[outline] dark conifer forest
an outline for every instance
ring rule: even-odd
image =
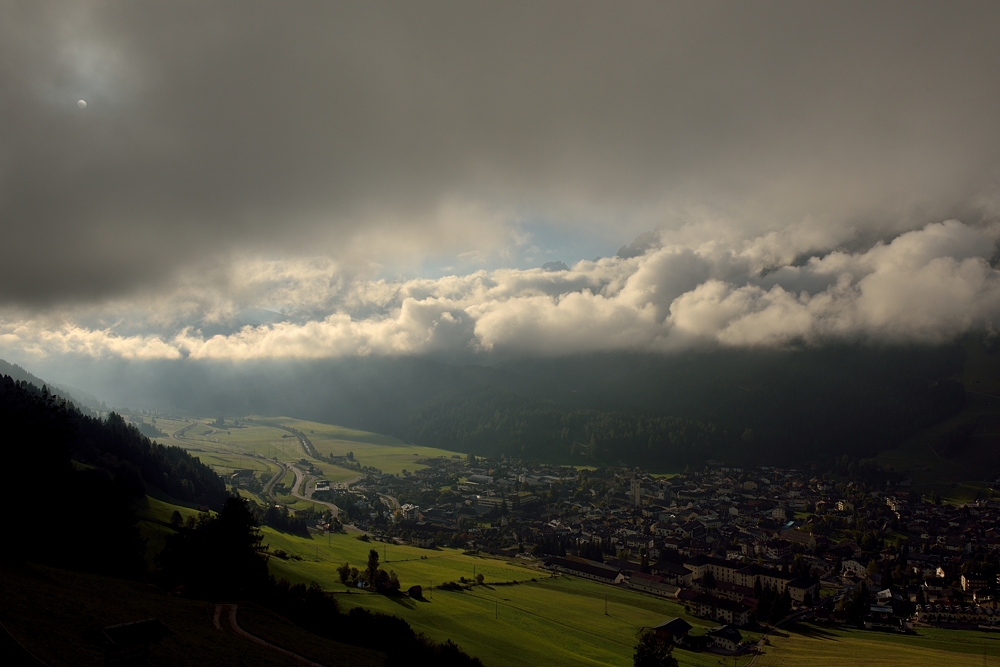
[[[965,402],[965,390],[953,377],[961,372],[967,355],[961,342],[943,345],[882,347],[860,344],[784,350],[750,349],[715,349],[674,356],[613,353],[494,362],[493,366],[459,365],[423,358],[352,358],[301,362],[249,362],[238,367],[213,363],[153,364],[145,374],[122,374],[114,391],[146,397],[149,407],[189,414],[204,409],[234,417],[246,415],[283,415],[396,436],[411,443],[485,455],[508,454],[531,460],[647,465],[698,463],[712,458],[748,464],[801,465],[808,461],[843,456],[866,458],[893,447],[920,430],[958,412]]]

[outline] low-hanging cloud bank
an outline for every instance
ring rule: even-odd
[[[419,265],[426,258],[492,257],[534,221],[542,220],[568,235],[626,238],[659,225],[674,231],[692,219],[717,219],[716,234],[754,238],[810,220],[825,230],[886,238],[952,217],[971,222],[998,214],[1000,2],[682,2],[450,2],[278,3],[261,0],[140,2],[50,0],[46,2],[0,2],[0,307],[45,309],[137,297],[185,274],[202,281],[232,256],[329,257],[345,268]],[[440,311],[467,313],[456,323],[443,321],[433,339],[473,325],[479,346],[513,345],[529,311],[567,328],[575,345],[585,346],[574,327],[578,317],[623,319],[615,344],[657,346],[675,338],[676,326],[664,326],[662,289],[645,315],[601,276],[647,275],[658,263],[715,261],[695,244],[677,238],[699,257],[651,258],[623,266],[579,264],[564,281],[596,281],[589,297],[565,286],[547,294],[555,304],[521,295],[502,308],[462,294]],[[328,351],[369,346],[374,350],[425,346],[421,311],[395,327],[331,321]],[[290,342],[271,331],[246,339],[248,348],[285,349]],[[465,279],[503,293],[506,281],[530,282],[530,276],[492,275]],[[738,310],[762,304],[759,294],[721,295],[710,296]],[[90,345],[87,334],[65,333],[78,346]],[[512,266],[497,260],[465,269]],[[191,354],[217,349],[192,342]]]
[[[820,345],[830,342],[938,343],[973,330],[990,330],[1000,322],[1000,273],[991,263],[999,231],[996,227],[973,227],[954,220],[935,223],[857,252],[817,251],[806,261],[793,261],[802,240],[792,234],[781,240],[769,235],[734,244],[709,239],[692,245],[671,242],[671,233],[661,233],[641,255],[582,261],[563,271],[509,269],[440,278],[392,282],[349,279],[328,261],[246,262],[231,269],[239,278],[239,292],[198,291],[187,284],[143,309],[135,302],[108,304],[101,313],[85,312],[92,321],[111,321],[110,326],[88,325],[82,317],[28,316],[0,312],[0,354],[15,358],[78,355],[92,358],[227,360],[329,358],[361,355],[562,355],[602,351],[675,352],[701,345],[758,346]],[[273,323],[239,326],[239,310],[263,304],[282,310]],[[212,336],[205,331],[228,321],[231,329]]]

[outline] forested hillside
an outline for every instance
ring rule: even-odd
[[[560,460],[583,460],[613,462],[618,460],[654,462],[673,461],[693,462],[725,449],[730,440],[730,433],[716,425],[674,416],[573,408],[549,400],[535,399],[498,389],[484,389],[441,397],[426,407],[413,413],[405,437],[416,444],[434,443],[437,447],[480,454],[507,454],[529,459]]]
[[[487,454],[506,452],[533,459],[617,462],[673,466],[715,458],[748,463],[791,463],[846,454],[864,459],[895,446],[918,430],[954,415],[964,403],[964,387],[950,379],[963,370],[966,342],[945,345],[880,347],[860,344],[785,350],[749,349],[707,349],[672,355],[610,353],[497,362],[495,366],[455,365],[422,358],[352,358],[302,362],[258,361],[237,366],[197,362],[157,363],[142,373],[130,371],[114,377],[114,383],[92,389],[121,404],[193,414],[284,415],[393,435],[419,444]]]
[[[214,471],[179,447],[161,445],[151,441],[119,415],[112,413],[104,420],[84,414],[68,401],[30,383],[3,376],[0,380],[0,413],[9,433],[18,433],[20,438],[7,440],[3,453],[7,463],[24,466],[25,476],[42,475],[60,461],[68,462],[70,457],[81,464],[101,470],[125,484],[136,497],[145,495],[147,483],[180,500],[207,505],[216,508],[221,507],[227,497],[224,483]],[[50,465],[32,466],[28,461],[38,456]]]
[[[962,369],[962,348],[869,349],[847,347],[797,352],[729,351],[673,358],[644,355],[608,355],[576,360],[555,359],[513,364],[505,372],[518,378],[506,386],[464,389],[440,396],[411,412],[403,436],[416,443],[486,454],[506,453],[531,458],[675,466],[717,458],[744,463],[792,463],[850,455],[864,458],[896,445],[914,433],[959,411],[965,400],[964,386],[948,377]]]
[[[48,386],[63,397],[74,404],[85,413],[89,410],[107,410],[106,406],[102,406],[100,400],[84,391],[77,389],[71,389],[47,383],[20,366],[0,359],[0,376],[6,375],[18,382],[26,382],[37,387]]]

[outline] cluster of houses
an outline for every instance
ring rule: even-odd
[[[908,483],[837,478],[772,467],[745,469],[712,463],[700,471],[660,477],[629,468],[586,470],[554,466],[529,467],[519,461],[458,458],[421,459],[422,469],[400,475],[369,474],[351,490],[366,512],[356,524],[377,536],[427,547],[448,544],[509,556],[533,552],[553,570],[680,601],[696,615],[738,628],[754,622],[756,599],[762,589],[789,596],[795,607],[813,607],[822,599],[826,602],[815,610],[817,619],[845,623],[850,618],[838,603],[860,587],[868,597],[866,627],[904,630],[916,623],[963,626],[1000,626],[1000,587],[994,574],[975,574],[983,562],[995,562],[1000,543],[1000,503],[986,499],[960,507],[930,503],[911,495]]]

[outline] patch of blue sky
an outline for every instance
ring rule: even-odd
[[[492,271],[505,268],[522,269],[539,268],[549,262],[562,262],[571,268],[579,260],[591,260],[614,255],[622,244],[627,244],[632,239],[622,234],[620,229],[596,229],[590,226],[582,229],[568,224],[541,220],[521,221],[513,230],[511,243],[488,252],[473,252],[444,256],[427,256],[408,265],[397,264],[384,267],[378,277],[390,280],[421,278],[435,279],[450,275],[464,275],[480,270]]]

